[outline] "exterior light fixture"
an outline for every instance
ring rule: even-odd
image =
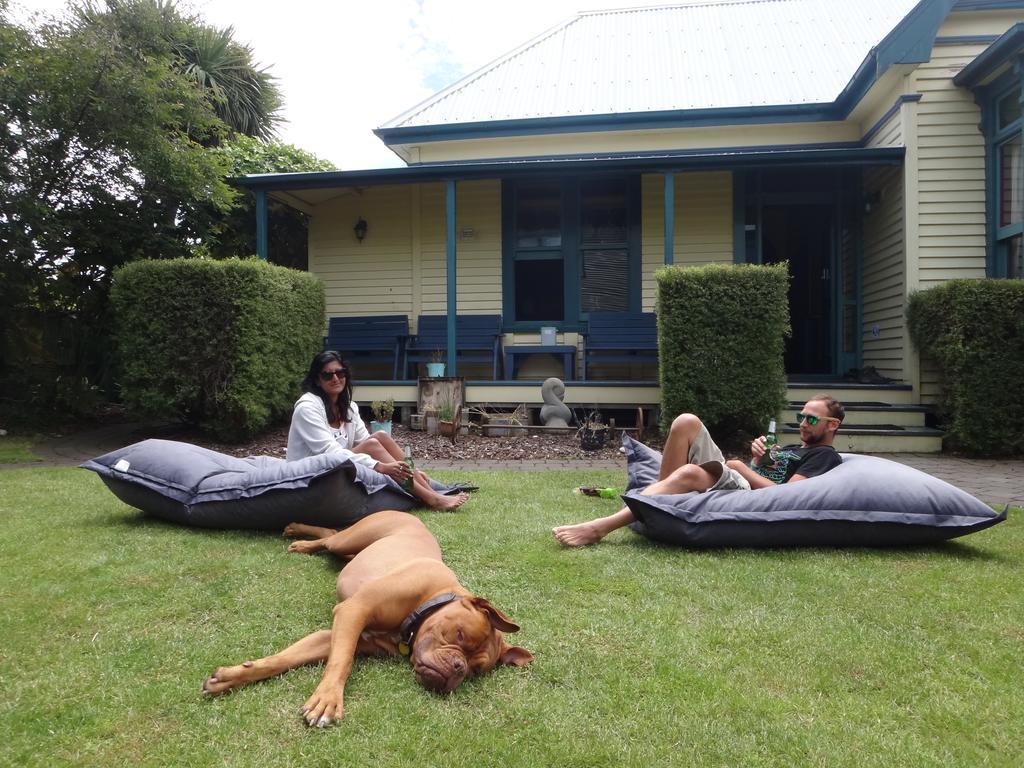
[[[367,234],[368,226],[367,222],[361,217],[359,217],[355,225],[353,230],[357,240],[361,243]]]

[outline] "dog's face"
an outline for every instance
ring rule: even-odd
[[[532,654],[524,648],[509,645],[505,642],[502,632],[516,632],[520,627],[486,600],[478,597],[465,597],[451,603],[436,611],[425,619],[418,630],[410,652],[416,680],[423,686],[434,691],[447,693],[452,691],[466,679],[488,672],[499,664],[522,666],[532,661]]]

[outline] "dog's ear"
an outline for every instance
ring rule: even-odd
[[[490,622],[493,627],[503,632],[515,632],[521,628],[509,618],[504,612],[490,604],[488,600],[480,597],[472,597],[471,600],[476,607],[487,615]]]
[[[503,647],[499,659],[499,663],[505,665],[523,666],[530,663],[533,659],[533,654],[525,648],[517,646],[510,646],[503,643]]]

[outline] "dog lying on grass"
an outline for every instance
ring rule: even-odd
[[[339,573],[332,628],[315,632],[279,653],[235,666],[218,667],[201,687],[204,695],[220,694],[247,683],[279,675],[295,667],[326,660],[323,678],[301,711],[307,725],[323,727],[343,718],[343,692],[355,655],[409,655],[417,681],[427,689],[449,693],[467,678],[486,673],[499,664],[522,666],[533,660],[529,650],[507,644],[502,633],[518,631],[519,626],[485,599],[471,595],[442,560],[440,546],[421,520],[404,512],[383,511],[365,517],[342,532],[294,523],[285,528],[284,536],[314,538],[290,543],[290,552],[313,553],[326,549],[338,556],[352,558]]]

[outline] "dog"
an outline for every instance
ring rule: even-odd
[[[248,683],[278,675],[298,666],[327,660],[322,679],[301,711],[306,724],[324,728],[344,717],[343,692],[356,655],[409,655],[417,682],[432,691],[450,693],[466,679],[488,672],[499,664],[522,666],[533,660],[529,650],[506,643],[502,633],[519,631],[518,625],[483,598],[472,595],[444,563],[437,540],[419,519],[405,512],[383,511],[369,515],[342,532],[294,523],[285,528],[285,537],[310,536],[314,539],[291,542],[288,551],[312,554],[325,549],[341,557],[351,558],[338,575],[332,629],[315,632],[277,654],[236,666],[218,667],[202,685],[203,695],[217,695]]]

